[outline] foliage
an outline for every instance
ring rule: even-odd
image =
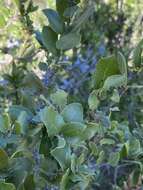
[[[111,190],[122,189],[139,189],[143,188],[142,184],[143,168],[143,148],[142,138],[143,132],[142,105],[143,101],[142,86],[142,78],[143,74],[142,65],[143,40],[140,40],[135,48],[126,50],[130,40],[125,41],[120,47],[117,41],[122,33],[125,35],[128,29],[124,30],[124,18],[130,13],[120,12],[116,12],[115,7],[116,3],[112,1],[108,3],[97,1],[65,1],[57,0],[55,7],[42,10],[43,20],[38,29],[34,26],[34,14],[39,15],[38,8],[32,0],[14,0],[13,7],[17,6],[19,17],[17,24],[22,35],[21,37],[16,33],[18,40],[18,44],[8,48],[5,53],[5,42],[2,46],[1,57],[8,53],[11,57],[10,63],[7,68],[1,71],[2,79],[0,85],[0,189],[5,190],[45,190],[49,189],[53,190],[57,189],[64,190],[84,190],[89,189],[100,190],[107,189]],[[97,33],[89,30],[94,21],[97,26]],[[1,17],[0,24],[3,28],[6,21],[5,15]],[[118,26],[115,22],[122,19]],[[3,34],[7,38],[9,31]],[[104,38],[99,37],[99,33],[103,34]],[[110,23],[109,21],[109,15],[112,15]],[[132,4],[128,3],[128,9]],[[107,15],[102,19],[101,16]],[[97,17],[97,21],[93,19]]]

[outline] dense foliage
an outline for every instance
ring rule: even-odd
[[[141,8],[143,4],[139,0],[137,6],[134,0],[123,1],[77,0],[65,0],[47,1],[18,0],[10,1],[0,1],[0,98],[0,190],[88,190],[138,190],[143,189],[142,179],[143,175],[143,83],[143,37]]]

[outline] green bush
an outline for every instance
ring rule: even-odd
[[[4,32],[2,36],[0,57],[4,58],[8,54],[11,59],[4,69],[0,69],[1,74],[0,89],[0,190],[45,190],[49,189],[53,190],[57,189],[64,190],[95,190],[138,189],[142,189],[143,161],[142,138],[143,132],[142,105],[143,101],[142,80],[143,72],[142,67],[143,61],[142,57],[143,47],[143,39],[137,43],[136,47],[130,48],[129,34],[121,47],[117,41],[121,34],[127,34],[127,29],[123,19],[120,25],[115,24],[117,20],[125,17],[129,21],[128,12],[116,12],[115,5],[117,4],[112,2],[107,3],[98,1],[66,1],[56,0],[55,8],[46,8],[39,13],[38,7],[34,4],[32,0],[16,0],[9,5],[18,11],[18,19],[14,27],[10,27],[14,33],[13,37],[18,43],[12,41],[6,46],[9,32],[8,28],[3,28],[15,11],[8,8],[3,8],[6,2],[1,2],[2,7],[0,11],[4,12],[4,16],[0,20],[0,26]],[[42,22],[35,26],[35,21],[36,17],[41,18]],[[132,4],[128,3],[128,10]],[[93,28],[97,25],[97,29]]]

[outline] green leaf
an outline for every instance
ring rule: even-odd
[[[56,91],[54,94],[50,94],[52,95],[50,96],[53,103],[61,108],[61,109],[64,108],[67,103],[67,95],[68,95],[65,91],[61,90]]]
[[[68,122],[81,122],[82,124],[83,120],[83,108],[81,104],[79,103],[72,103],[68,105],[67,105],[62,112],[62,115],[65,121]]]
[[[10,127],[10,118],[8,114],[7,113],[3,113],[5,114],[0,115],[0,131],[3,132],[9,131],[8,130]]]
[[[130,137],[132,138],[128,141],[129,151],[129,156],[133,157],[131,156],[137,156],[140,152],[141,151],[141,147],[139,139],[134,138],[136,137]]]
[[[51,157],[47,157],[42,159],[41,160],[40,168],[41,166],[41,172],[52,174],[53,173],[59,169],[59,166],[56,160],[55,160],[50,156]]]
[[[62,177],[60,185],[60,190],[67,190],[67,188],[68,190],[67,185],[69,181],[69,175],[70,171],[68,168]]]
[[[67,167],[69,166],[71,158],[71,151],[69,146],[67,145],[65,140],[63,140],[65,139],[58,136],[58,143],[57,147],[52,150],[51,149],[51,154],[57,161],[62,169],[63,170]]]
[[[83,132],[82,134],[81,132],[81,139],[85,141],[86,140],[88,140],[92,138],[92,136],[93,138],[95,134],[98,133],[99,129],[99,124],[95,123],[89,123],[88,122],[87,127]]]
[[[52,54],[56,54],[57,53],[56,46],[56,42],[58,39],[58,37],[56,33],[48,26],[44,26],[42,30],[42,40],[45,47],[48,51],[54,53]]]
[[[86,171],[87,175],[85,175],[85,171],[79,171],[79,173],[72,176],[71,179],[73,183],[72,185],[72,189],[80,190],[84,190],[88,189],[89,185],[90,181],[91,183],[91,179],[90,175],[91,171]],[[85,168],[84,166],[79,169],[81,170],[87,170],[87,168]]]
[[[20,137],[14,134],[10,134],[12,135],[3,135],[5,136],[1,135],[0,138],[0,147],[3,148],[8,148],[6,147],[10,145],[8,144],[13,144],[14,146],[19,143],[20,139]]]
[[[62,20],[59,15],[55,10],[51,9],[44,9],[43,11],[46,16],[47,16],[50,26],[55,32],[59,34],[63,33],[64,27],[63,21]]]
[[[120,161],[120,156],[119,152],[117,152],[113,153],[115,152],[111,153],[108,161],[112,166],[114,166],[118,165],[119,159]]]
[[[74,175],[76,172],[76,163],[77,165],[76,161],[77,163],[76,159],[76,155],[74,154],[72,154],[71,157],[71,170]]]
[[[91,150],[93,155],[96,156],[97,156],[99,152],[97,146],[94,142],[89,142],[89,146]]]
[[[45,130],[43,133],[43,134],[40,145],[39,153],[45,155],[43,156],[48,157],[50,154],[51,143],[50,138],[49,138],[47,133],[46,132]]]
[[[26,178],[28,173],[30,173],[31,170],[32,172],[33,163],[33,159],[32,161],[31,157],[29,158],[26,156],[21,157],[23,156],[19,157],[16,157],[9,160],[9,163],[10,167],[9,167],[12,171],[12,178],[13,182],[17,188],[17,190],[19,186],[23,186],[23,182],[24,182]]]
[[[123,86],[126,86],[127,84],[126,76],[124,75],[115,75],[108,77],[105,81],[103,86],[103,90],[107,91],[108,90],[111,88],[115,87],[116,88]]]
[[[21,126],[19,122],[20,121],[15,121],[14,124],[14,132],[19,135],[20,133],[21,135]]]
[[[73,27],[72,32],[74,31],[74,32],[79,30],[83,24],[85,24],[88,20],[89,17],[93,15],[95,8],[94,10],[94,6],[88,6],[90,7],[86,7],[86,8],[80,16],[76,19],[75,20],[73,23]]]
[[[19,0],[14,0],[15,3],[18,7],[19,5]]]
[[[109,77],[113,75],[117,75],[121,73],[120,72],[118,65],[117,58],[116,59],[115,55],[113,55],[105,58],[101,58],[96,67],[96,69],[93,80],[95,81],[93,81],[95,84],[95,88],[97,88],[97,89],[102,87],[104,84],[105,80]]]
[[[120,52],[118,52],[117,55],[117,59],[120,71],[121,74],[125,74],[127,78],[127,65],[126,60],[122,53]]]
[[[141,175],[141,171],[138,169],[136,169],[132,172],[131,177],[131,182],[132,186],[137,186],[140,180]]]
[[[3,190],[16,190],[15,186],[14,185],[10,183],[6,183],[2,181],[0,181],[0,189]]]
[[[138,44],[134,50],[133,53],[133,62],[135,66],[136,67],[140,66],[142,62],[142,58],[143,44],[143,38]]]
[[[76,137],[74,136],[80,137],[80,136],[85,129],[86,129],[86,125],[82,124],[84,123],[74,122],[69,122],[71,123],[66,123],[62,128],[61,130],[62,134],[66,137]]]
[[[105,159],[106,158],[104,150],[103,152],[102,150],[99,154],[97,161],[97,164],[101,164]]]
[[[111,145],[115,144],[115,141],[113,139],[107,138],[103,138],[100,142],[101,145]]]
[[[61,17],[63,17],[64,12],[65,10],[68,6],[68,1],[66,0],[56,0],[56,8]]]
[[[45,88],[42,82],[38,76],[33,72],[28,72],[28,74],[24,77],[22,85],[24,88],[29,89],[35,91],[37,92],[35,93],[39,92],[42,93]]]
[[[56,0],[56,8],[61,17],[66,16],[64,14],[66,10],[66,9],[71,8],[69,6],[70,3],[71,4],[71,2],[69,3],[67,0]],[[72,7],[73,7],[79,3],[81,1],[79,0],[74,0],[73,2],[72,0],[72,5],[70,5]]]
[[[80,44],[81,37],[79,33],[68,33],[70,34],[66,34],[62,36],[61,37],[56,43],[56,45],[57,49],[64,50],[68,50],[73,48]]]
[[[88,104],[90,109],[93,110],[97,109],[97,108],[99,104],[99,100],[97,96],[97,90],[94,90],[90,95],[88,99]]]
[[[6,168],[8,165],[8,161],[9,159],[7,154],[4,150],[0,148],[0,170]]]
[[[36,186],[35,188],[34,176],[32,175],[28,175],[30,176],[27,176],[24,182],[24,186],[25,190],[35,190]]]
[[[120,99],[119,93],[117,89],[114,89],[113,94],[111,97],[111,100],[116,103],[119,103]]]
[[[23,134],[27,134],[28,130],[29,120],[29,114],[28,116],[27,112],[23,111],[21,112],[20,113],[20,114],[17,119],[17,120],[20,125],[20,132]]]
[[[121,151],[120,152],[120,158],[122,159],[127,158],[129,151],[129,147],[127,143],[125,143],[122,147]]]
[[[65,124],[62,116],[56,111],[51,107],[45,107],[44,109],[40,111],[40,117],[42,122],[43,122],[47,129],[48,135],[51,136],[57,135],[60,131],[62,126]]]
[[[3,28],[6,24],[6,22],[4,17],[0,12],[0,28]]]
[[[21,104],[27,108],[32,112],[36,111],[35,110],[35,106],[36,108],[35,102],[33,98],[33,97],[32,93],[31,96],[28,92],[27,94],[27,91],[23,91],[22,93],[21,91]]]
[[[81,155],[77,158],[77,163],[78,165],[82,165],[84,163],[85,159],[85,155],[82,151]]]
[[[95,83],[95,88],[97,88],[97,89],[102,87],[103,89],[103,91],[107,91],[111,88],[115,87],[116,88],[121,86],[125,86],[127,83],[127,67],[125,57],[119,52],[116,57],[115,55],[112,56],[100,59],[99,63],[97,65],[96,69],[95,74],[93,77],[93,83]]]
[[[78,8],[78,6],[74,6],[66,8],[63,15],[65,15],[63,16],[69,18],[72,17],[77,10]]]
[[[26,112],[29,117],[28,116],[29,119],[33,117],[33,115],[31,111],[25,107],[20,105],[12,105],[9,109],[9,113],[12,119],[15,120],[19,117],[22,112]]]

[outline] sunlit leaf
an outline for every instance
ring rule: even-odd
[[[42,122],[43,122],[47,129],[48,135],[51,136],[57,135],[60,131],[62,126],[65,124],[62,116],[56,111],[51,107],[45,107],[44,109],[40,111],[40,117]]]
[[[70,122],[81,122],[82,124],[83,120],[83,109],[81,104],[77,103],[72,103],[68,105],[67,105],[62,112],[62,115],[65,121]]]
[[[6,25],[6,21],[3,15],[0,13],[0,28],[2,28]]]
[[[61,108],[64,108],[67,103],[67,95],[68,95],[65,91],[61,90],[56,91],[54,94],[51,94],[51,99],[53,103]]]

